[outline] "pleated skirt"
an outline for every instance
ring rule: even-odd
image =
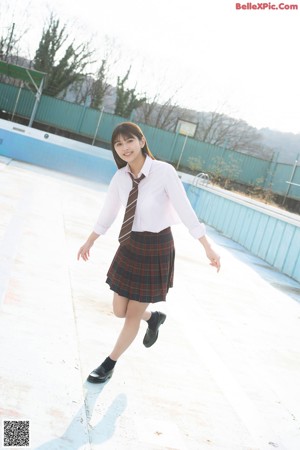
[[[131,232],[131,236],[127,243],[120,245],[109,268],[106,281],[110,287],[111,290],[129,299],[147,303],[155,303],[161,301],[165,301],[169,288],[173,287],[175,253],[174,244],[172,233],[170,227],[158,233],[146,232]]]

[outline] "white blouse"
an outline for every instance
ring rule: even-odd
[[[143,173],[145,177],[139,184],[139,191],[134,221],[132,230],[140,232],[144,231],[155,232],[159,232],[168,227],[181,221],[188,229],[192,236],[197,239],[205,235],[205,225],[199,221],[190,203],[185,191],[182,183],[175,169],[169,164],[165,162],[154,160],[147,156],[139,176]],[[116,218],[121,206],[126,207],[127,201],[132,185],[132,180],[129,174],[130,170],[128,165],[116,172],[110,183],[104,204],[94,228],[94,232],[100,235],[104,235]]]

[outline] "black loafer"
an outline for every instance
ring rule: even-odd
[[[114,369],[108,371],[107,372],[101,364],[99,367],[92,371],[89,375],[87,379],[88,382],[95,383],[103,383],[113,376],[112,375],[114,370]]]
[[[152,346],[156,341],[158,337],[158,332],[160,325],[164,323],[166,319],[166,315],[165,314],[161,312],[157,312],[158,316],[157,322],[154,329],[150,329],[149,326],[144,337],[143,342],[144,346],[148,348]]]

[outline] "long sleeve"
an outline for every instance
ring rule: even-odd
[[[182,182],[179,178],[177,173],[173,167],[170,164],[168,167],[168,172],[165,178],[165,189],[168,196],[182,223],[187,227],[191,235],[195,238],[199,238],[205,235],[206,231],[204,223],[199,222],[197,215],[193,209],[184,189]]]
[[[94,227],[94,232],[100,235],[105,234],[112,224],[116,218],[120,209],[121,205],[120,195],[119,197],[118,183],[117,179],[119,175],[118,171],[113,177],[110,183],[104,204],[100,213],[97,221]]]
[[[205,235],[205,228],[204,224],[199,222],[197,216],[192,207],[176,171],[170,164],[161,161],[153,160],[147,157],[141,173],[146,176],[139,185],[139,191],[133,227],[133,231],[141,232],[148,231],[156,233],[174,224],[181,222],[185,225],[193,237],[197,239]],[[109,186],[105,201],[94,228],[95,233],[102,235],[106,233],[116,218],[121,207],[126,208],[127,201],[132,185],[127,166],[117,171],[113,177]]]

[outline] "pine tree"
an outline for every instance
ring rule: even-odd
[[[97,73],[97,77],[96,79],[93,83],[91,90],[91,107],[97,109],[101,107],[103,103],[103,100],[109,86],[107,82],[107,72],[106,68],[107,60],[103,59],[100,67]]]
[[[123,117],[128,118],[134,110],[140,106],[146,101],[146,97],[141,97],[139,98],[136,92],[136,87],[132,89],[125,88],[125,84],[128,79],[131,70],[131,66],[122,80],[118,75],[117,81],[117,85],[116,94],[117,95],[115,109],[115,114]]]
[[[51,14],[49,21],[48,27],[44,29],[34,60],[34,69],[47,73],[47,85],[43,92],[44,94],[56,97],[67,89],[71,85],[75,82],[83,79],[85,75],[83,72],[86,66],[90,61],[93,51],[89,51],[87,43],[81,44],[75,48],[74,41],[64,49],[66,43],[69,37],[65,25],[60,28],[60,21]],[[64,51],[62,58],[58,60],[58,53]]]

